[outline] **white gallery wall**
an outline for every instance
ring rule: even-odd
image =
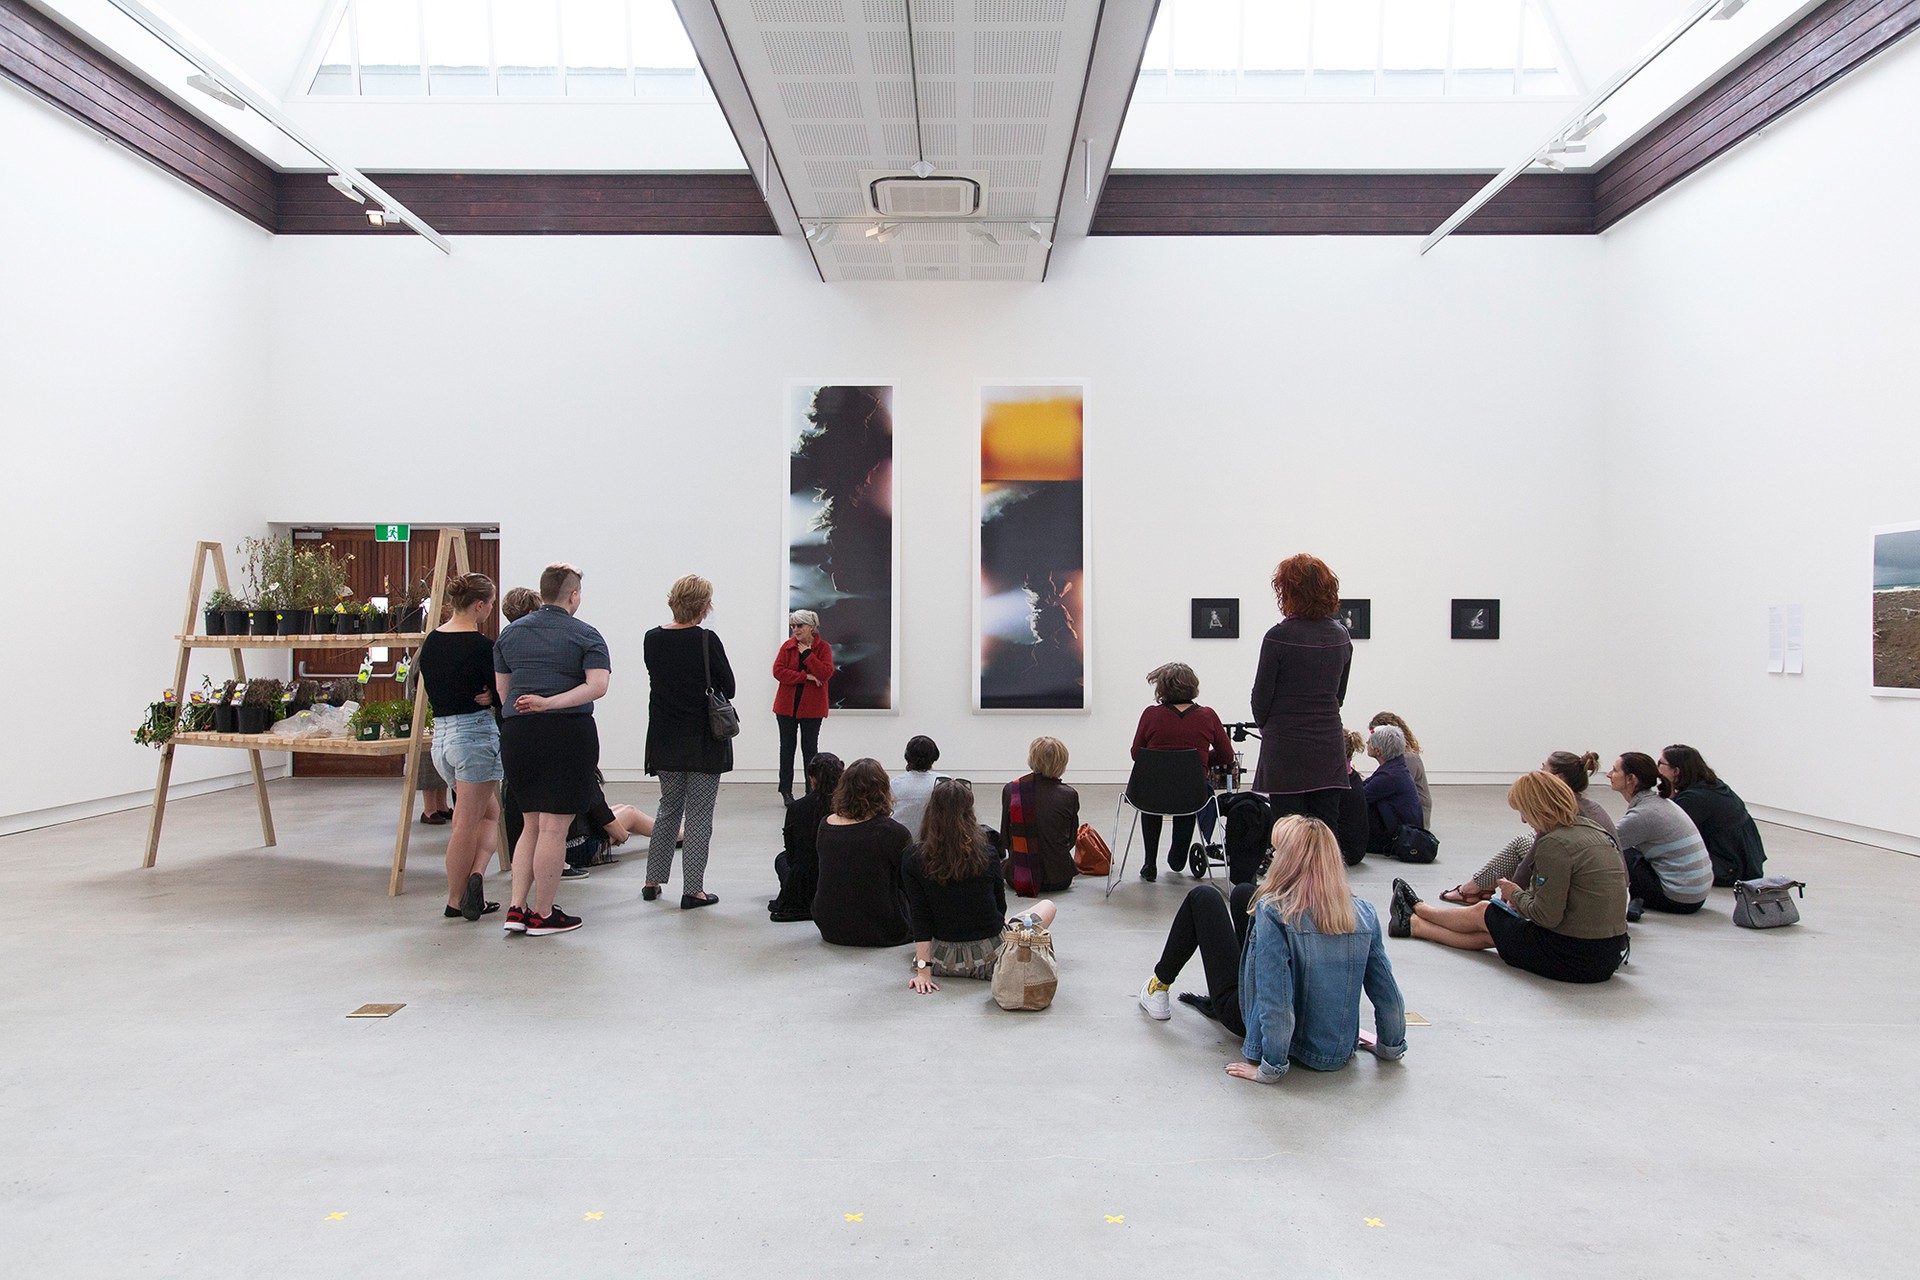
[[[1611,612],[1604,660],[1618,678],[1621,739],[1651,752],[1674,740],[1696,744],[1736,790],[1758,805],[1871,829],[1851,834],[1920,852],[1920,700],[1871,698],[1870,528],[1920,520],[1920,421],[1915,417],[1915,351],[1920,348],[1920,243],[1913,234],[1920,179],[1910,160],[1920,152],[1920,41],[1908,40],[1606,234],[1606,509],[1592,543],[1594,562],[1607,566]],[[1805,675],[1768,674],[1767,608],[1795,603],[1805,607]]]
[[[1358,644],[1349,707],[1355,725],[1380,708],[1398,709],[1421,733],[1436,777],[1506,778],[1555,748],[1588,746],[1590,697],[1571,679],[1610,611],[1568,556],[1564,531],[1598,524],[1601,445],[1595,396],[1557,390],[1542,371],[1600,341],[1596,239],[1463,239],[1422,260],[1408,239],[1087,240],[1061,252],[1045,285],[822,286],[794,245],[766,238],[462,238],[449,258],[416,241],[281,237],[274,245],[274,433],[282,468],[307,455],[311,442],[423,477],[411,490],[365,484],[274,506],[276,521],[497,521],[507,584],[528,583],[549,559],[572,558],[586,570],[584,615],[608,633],[616,672],[600,714],[604,763],[613,777],[639,776],[646,719],[641,634],[665,618],[664,593],[677,574],[697,571],[716,582],[715,626],[739,669],[747,725],[736,752],[743,778],[773,776],[772,657],[782,637],[783,385],[790,379],[894,382],[902,632],[897,716],[833,716],[821,742],[847,759],[870,753],[896,766],[907,736],[925,731],[942,745],[942,769],[990,780],[1021,771],[1030,738],[1052,732],[1070,745],[1075,778],[1120,780],[1153,665],[1189,660],[1223,718],[1244,719],[1261,634],[1277,618],[1267,580],[1282,555],[1311,549],[1342,573],[1346,594],[1373,599],[1374,639]],[[1088,380],[1087,481],[1092,509],[1091,692],[1086,714],[973,714],[969,705],[977,381],[1038,378]],[[1496,644],[1449,640],[1450,596],[1501,597],[1505,638]],[[1189,640],[1190,597],[1240,597],[1244,632],[1239,642]]]
[[[0,540],[15,620],[0,631],[0,655],[14,687],[16,712],[0,744],[0,833],[46,820],[144,803],[154,783],[156,754],[129,739],[145,708],[171,680],[193,544],[199,538],[235,539],[261,528],[274,495],[297,479],[278,472],[266,444],[268,233],[19,89],[0,80],[0,418],[7,494],[0,501]],[[173,776],[191,789],[245,769],[239,752],[182,752]]]

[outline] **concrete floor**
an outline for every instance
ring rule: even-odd
[[[1912,1273],[1906,1199],[1920,1179],[1920,1105],[1906,1097],[1920,1040],[1920,999],[1901,977],[1920,957],[1907,916],[1920,902],[1920,862],[1891,853],[1769,826],[1770,869],[1811,881],[1803,926],[1766,935],[1732,928],[1724,890],[1701,916],[1637,925],[1632,967],[1603,988],[1568,988],[1416,941],[1389,944],[1408,1005],[1434,1025],[1411,1028],[1408,1059],[1257,1086],[1223,1074],[1238,1045],[1183,1005],[1168,1025],[1149,1021],[1133,1001],[1188,879],[1131,880],[1107,902],[1091,881],[1061,897],[1061,995],[1045,1014],[1003,1014],[976,983],[911,995],[904,956],[825,947],[811,927],[766,921],[781,809],[770,785],[724,787],[709,885],[724,901],[699,913],[639,900],[643,858],[599,871],[561,896],[588,926],[563,938],[507,940],[497,922],[441,921],[440,829],[417,826],[409,893],[385,896],[395,784],[300,779],[272,784],[281,845],[263,852],[244,791],[177,802],[154,871],[137,868],[146,815],[127,813],[0,839],[16,919],[0,940],[0,1097],[9,1123],[0,1162],[0,1235],[15,1276],[882,1275],[1178,1276],[1241,1267],[1308,1276],[1888,1276]],[[1439,788],[1440,863],[1413,876],[1430,896],[1520,828],[1495,788]],[[1369,862],[1353,878],[1384,915],[1393,865]],[[1106,826],[1117,790],[1087,787],[1084,811]],[[371,1000],[407,1003],[384,1022],[342,1016]],[[633,786],[613,797],[650,806],[652,788]]]

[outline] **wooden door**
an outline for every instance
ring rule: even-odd
[[[372,527],[323,529],[316,540],[328,542],[342,555],[352,555],[348,579],[356,599],[380,598],[410,580],[417,583],[430,577],[439,534],[435,529],[415,530],[409,543],[376,543]],[[299,777],[400,777],[404,768],[404,757],[360,757],[302,753],[293,755],[293,775]],[[293,650],[294,678],[355,680],[367,650],[363,649]],[[499,544],[496,531],[469,529],[465,541],[471,569],[499,582]],[[392,677],[402,650],[376,651],[373,676],[364,690],[367,699],[386,700],[403,696],[403,689]],[[491,637],[498,635],[498,607],[481,628]],[[314,531],[302,530],[295,536],[310,536]]]

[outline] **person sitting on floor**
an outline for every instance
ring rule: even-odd
[[[1508,802],[1540,836],[1533,846],[1534,871],[1526,887],[1505,878],[1499,882],[1500,899],[1464,907],[1437,907],[1423,902],[1404,879],[1393,880],[1389,935],[1420,938],[1463,950],[1496,949],[1505,963],[1560,982],[1589,983],[1606,982],[1625,960],[1628,942],[1626,931],[1627,881],[1620,853],[1601,828],[1579,814],[1574,794],[1561,779],[1543,770],[1521,776],[1508,791]]]
[[[1387,854],[1403,825],[1421,826],[1422,808],[1405,760],[1405,735],[1393,725],[1383,725],[1372,730],[1368,740],[1367,752],[1379,765],[1366,780],[1364,786],[1369,819],[1366,853]]]
[[[917,734],[907,742],[905,752],[906,772],[894,775],[890,780],[894,808],[893,817],[913,835],[917,835],[922,814],[937,779],[931,770],[939,757],[940,751],[932,738]]]
[[[1385,711],[1375,714],[1368,723],[1369,732],[1384,725],[1392,725],[1404,735],[1405,747],[1404,757],[1420,803],[1422,815],[1420,825],[1430,830],[1432,826],[1433,802],[1419,741],[1405,720],[1396,713]]]
[[[1366,855],[1369,830],[1369,819],[1364,777],[1354,768],[1353,757],[1366,751],[1366,739],[1356,731],[1345,730],[1345,744],[1348,758],[1346,791],[1340,798],[1339,815],[1336,834],[1344,863],[1348,866],[1358,865]]]
[[[633,836],[651,837],[654,827],[654,817],[628,804],[608,804],[604,794],[604,775],[596,769],[596,800],[594,805],[575,817],[569,829],[566,851],[567,866],[562,873],[562,879],[586,879],[590,867],[616,864],[619,860],[611,850],[625,844]]]
[[[1003,787],[1000,836],[1006,856],[1002,864],[1008,886],[1019,896],[1032,897],[1069,888],[1078,871],[1072,859],[1080,825],[1078,791],[1061,781],[1070,756],[1063,741],[1044,735],[1030,742],[1028,757],[1029,772]]]
[[[1292,814],[1274,824],[1272,864],[1260,886],[1235,885],[1231,906],[1211,885],[1195,886],[1176,916],[1160,960],[1140,993],[1139,1004],[1157,1021],[1171,1018],[1168,989],[1188,959],[1199,951],[1207,976],[1209,996],[1188,1001],[1241,1037],[1244,1061],[1227,1064],[1229,1074],[1265,1083],[1277,1081],[1294,1061],[1314,1070],[1335,1071],[1350,1061],[1357,1046],[1387,1060],[1405,1055],[1405,1011],[1372,904],[1352,895],[1335,837],[1319,820]],[[1363,990],[1374,1009],[1376,1034],[1359,1030],[1359,1001]]]
[[[901,874],[902,855],[911,838],[905,827],[889,816],[893,806],[886,771],[878,761],[863,757],[848,765],[834,791],[832,811],[819,826],[816,842],[817,884],[811,907],[812,917],[824,941],[838,945],[864,947],[893,947],[912,941]]]
[[[1691,914],[1701,910],[1713,881],[1713,868],[1707,847],[1690,817],[1676,803],[1658,793],[1659,777],[1656,761],[1645,753],[1623,752],[1608,775],[1610,786],[1627,801],[1628,808],[1618,825],[1618,840],[1626,862],[1630,894],[1628,920],[1636,920],[1644,908],[1671,914]]]
[[[1695,748],[1677,743],[1664,749],[1657,763],[1661,780],[1660,795],[1671,798],[1692,820],[1704,842],[1713,865],[1713,886],[1728,887],[1739,881],[1762,877],[1766,854],[1757,826],[1740,797],[1721,781]]]
[[[783,827],[783,851],[776,857],[774,866],[780,888],[778,896],[767,903],[772,922],[798,922],[812,919],[811,906],[818,880],[817,829],[830,810],[832,797],[844,772],[841,760],[831,752],[818,752],[804,765],[805,793],[786,809]]]
[[[1491,857],[1470,880],[1438,895],[1443,902],[1464,905],[1491,898],[1499,881],[1505,878],[1524,885],[1532,878],[1530,858],[1537,836],[1524,835],[1515,837]],[[1541,768],[1564,781],[1575,794],[1579,813],[1601,828],[1619,845],[1613,819],[1602,807],[1585,794],[1590,776],[1598,768],[1598,753],[1589,752],[1582,756],[1558,750],[1549,754]]]
[[[937,990],[936,976],[991,980],[999,951],[1006,906],[1005,891],[998,864],[1000,858],[977,819],[971,785],[959,779],[943,779],[934,788],[922,820],[920,838],[903,856],[902,873],[916,953],[909,987],[922,995]],[[1028,912],[1041,927],[1050,927],[1057,912],[1052,901],[1041,901]]]

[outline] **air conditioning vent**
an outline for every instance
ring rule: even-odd
[[[987,189],[986,172],[948,173],[919,178],[912,174],[881,171],[862,171],[859,178],[872,216],[894,219],[961,219],[978,215],[985,207]]]

